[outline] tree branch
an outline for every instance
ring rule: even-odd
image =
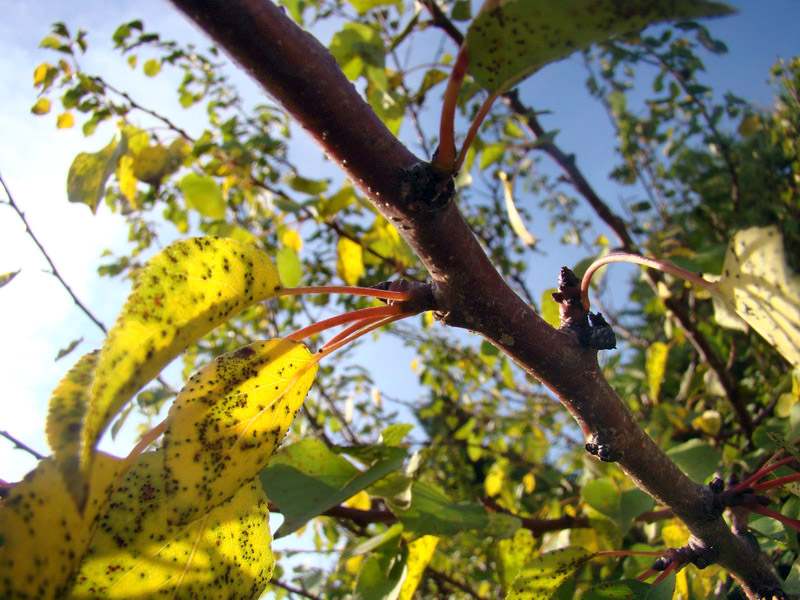
[[[392,136],[342,73],[326,49],[296,25],[282,9],[264,0],[173,0],[184,11],[256,79],[296,119],[396,227],[430,272],[437,317],[445,324],[475,331],[506,353],[558,396],[580,425],[586,437],[612,449],[620,465],[635,483],[686,523],[693,535],[705,546],[719,549],[718,562],[738,579],[751,599],[771,590],[780,590],[780,583],[763,555],[732,533],[724,521],[711,510],[711,492],[690,480],[645,434],[603,376],[594,350],[581,347],[574,335],[552,328],[509,288],[488,259],[453,202],[442,199],[442,186],[429,164],[423,163]]]

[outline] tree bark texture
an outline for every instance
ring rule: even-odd
[[[490,262],[453,201],[447,201],[447,182],[439,181],[429,165],[409,151],[386,128],[341,71],[327,49],[290,19],[283,9],[266,0],[172,0],[185,13],[261,85],[295,119],[395,227],[413,249],[431,274],[434,310],[442,323],[475,331],[494,344],[555,393],[582,428],[585,436],[612,449],[615,460],[637,485],[684,522],[698,543],[717,552],[716,562],[733,573],[751,599],[781,594],[780,584],[765,556],[732,532],[720,515],[711,510],[711,490],[690,480],[639,427],[623,402],[602,376],[594,350],[581,347],[574,336],[551,327],[511,290]]]

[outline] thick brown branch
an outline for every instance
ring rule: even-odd
[[[604,378],[596,360],[596,352],[579,346],[574,337],[552,328],[508,287],[486,256],[453,202],[432,203],[436,186],[418,184],[435,180],[430,169],[390,134],[344,76],[325,48],[291,21],[281,9],[264,0],[174,0],[177,4],[235,58],[254,78],[278,100],[395,225],[431,274],[434,300],[442,323],[474,330],[500,348],[554,392],[573,415],[589,439],[612,449],[624,471],[643,489],[682,520],[702,544],[719,549],[719,563],[737,577],[750,597],[756,598],[761,591],[781,588],[766,559],[733,533],[711,507],[711,492],[690,480],[639,427],[628,410]]]

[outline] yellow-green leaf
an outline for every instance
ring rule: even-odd
[[[722,3],[699,0],[654,0],[647,2],[640,0],[489,0],[470,26],[466,38],[469,60],[469,70],[479,84],[491,92],[507,90],[548,63],[559,60],[592,43],[608,39],[618,34],[641,30],[649,24],[669,20],[727,14],[733,11]]]
[[[51,397],[47,417],[46,431],[49,445],[53,451],[55,460],[67,478],[67,484],[76,502],[80,504],[85,498],[85,480],[78,468],[80,452],[81,433],[85,416],[89,402],[89,392],[98,356],[96,351],[80,358],[55,389]]]
[[[526,247],[533,247],[539,240],[528,231],[515,205],[513,195],[513,183],[510,181],[505,173],[501,171],[499,175],[504,187],[505,203],[506,210],[512,230],[514,231]]]
[[[494,549],[497,561],[499,577],[504,589],[509,589],[523,565],[528,562],[534,551],[535,540],[530,530],[521,528],[515,532],[511,539],[499,540]]]
[[[19,274],[20,270],[0,274],[0,288],[6,285],[12,280]]]
[[[777,226],[752,227],[735,234],[728,247],[723,266],[723,272],[715,287],[738,315],[774,347],[795,367],[800,367],[800,276],[791,269],[786,259],[782,236]],[[715,306],[720,306],[719,299],[715,296]]]
[[[649,388],[650,399],[657,404],[661,385],[665,374],[669,348],[664,342],[652,342],[646,351],[646,370]]]
[[[170,517],[174,523],[185,523],[228,499],[239,486],[256,476],[263,468],[281,441],[313,382],[318,367],[304,344],[278,338],[254,343],[219,357],[192,377],[178,396],[170,411],[164,442],[164,463],[172,510]]]
[[[267,585],[274,565],[268,521],[267,501],[259,484],[251,481],[239,489],[232,489],[230,500],[191,522],[180,526],[168,521],[172,498],[165,491],[162,451],[144,453],[128,473],[101,522],[86,559],[81,566],[71,598],[84,600],[168,597],[172,598],[241,599],[259,598]]]
[[[407,573],[399,595],[399,600],[412,600],[415,592],[421,580],[422,576],[432,557],[439,540],[437,536],[426,535],[415,540],[408,545]]]
[[[73,127],[74,123],[74,115],[70,112],[65,112],[57,117],[57,128],[61,129],[65,129]]]
[[[360,278],[364,273],[363,251],[361,246],[357,243],[347,238],[340,238],[337,245],[337,273],[347,284],[352,286],[357,284]]]
[[[577,546],[572,546],[546,553],[534,558],[522,567],[517,575],[509,592],[506,596],[506,600],[548,600],[563,582],[595,555],[595,554]]]
[[[552,294],[558,291],[557,288],[551,288],[543,291],[541,298],[541,315],[552,327],[557,328],[561,327],[561,322],[559,304],[553,300]]]
[[[40,600],[60,599],[67,597],[71,581],[89,544],[97,523],[96,517],[105,507],[119,468],[119,460],[101,454],[95,464],[89,497],[82,511],[76,504],[65,482],[65,478],[54,460],[47,458],[39,462],[36,469],[28,474],[23,481],[13,487],[8,497],[0,506],[0,537],[3,541],[0,551],[0,598]]]
[[[161,69],[161,64],[159,60],[153,59],[148,59],[144,64],[143,70],[145,74],[149,77],[153,77],[159,73]]]
[[[87,204],[95,212],[104,193],[106,182],[109,176],[115,171],[119,157],[123,155],[127,148],[127,140],[124,135],[120,137],[115,136],[108,145],[97,153],[81,153],[77,155],[69,169],[67,183],[68,198],[70,202]]]
[[[45,98],[39,98],[36,102],[31,109],[32,114],[41,115],[48,113],[51,107],[51,103],[49,99]]]
[[[156,186],[160,184],[167,170],[167,162],[168,152],[167,148],[159,144],[154,146],[146,146],[136,153],[133,159],[132,169],[134,177],[140,181]]]
[[[232,316],[249,306],[272,296],[282,288],[277,271],[268,255],[252,246],[229,239],[213,238],[194,238],[174,243],[152,259],[137,274],[133,290],[117,322],[108,335],[99,358],[92,390],[92,403],[86,418],[82,447],[84,460],[112,418],[135,393],[186,347]]]
[[[201,215],[214,219],[221,219],[225,217],[226,202],[219,186],[211,176],[201,176],[191,172],[181,179],[179,184],[186,197],[187,205],[198,211]]]

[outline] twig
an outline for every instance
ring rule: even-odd
[[[0,431],[0,436],[4,437],[13,443],[16,448],[24,451],[29,453],[35,458],[39,461],[47,457],[43,455],[34,450],[10,434],[6,431]]]
[[[291,593],[296,594],[308,599],[313,600],[322,600],[319,596],[314,595],[304,590],[297,588],[273,578],[269,583],[278,587],[282,588],[287,591]]]
[[[476,600],[485,600],[478,593],[470,588],[465,584],[454,579],[448,575],[429,566],[427,570],[436,578],[447,584],[451,587],[453,587],[464,592],[468,595]]]
[[[107,328],[98,318],[94,316],[88,308],[80,301],[71,288],[62,277],[58,271],[49,255],[33,232],[24,214],[14,200],[10,191],[0,173],[0,182],[9,200],[9,204],[15,211],[26,227],[26,231],[38,248],[50,266],[52,275],[58,280],[73,300],[76,305],[105,333],[107,333]]]

